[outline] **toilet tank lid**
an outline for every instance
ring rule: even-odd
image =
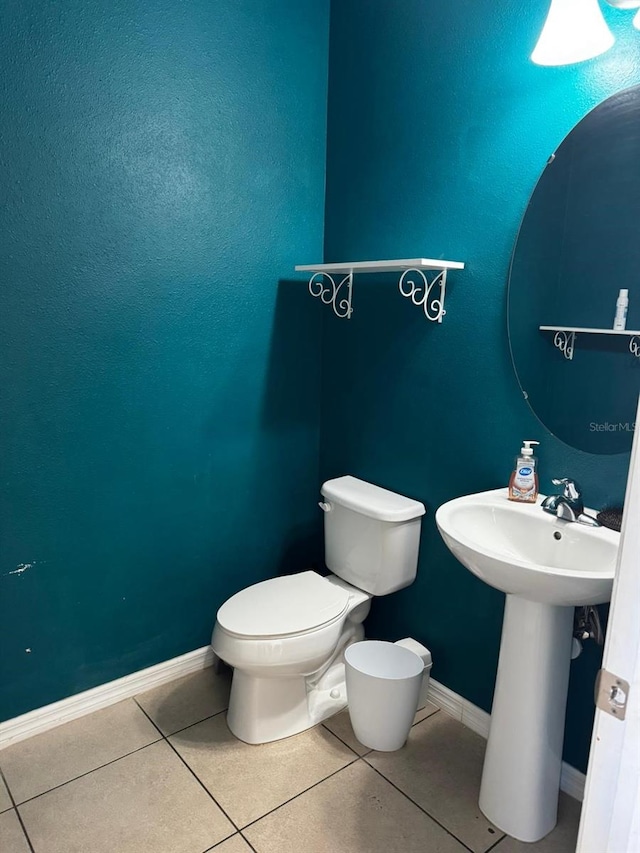
[[[398,494],[349,475],[326,481],[322,486],[321,493],[329,501],[333,501],[342,506],[374,519],[391,522],[400,522],[415,519],[425,514],[426,510],[424,505],[420,502]]]

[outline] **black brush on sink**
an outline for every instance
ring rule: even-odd
[[[618,532],[620,532],[622,523],[623,509],[622,507],[618,507],[614,508],[607,508],[598,513],[597,520],[601,525]]]

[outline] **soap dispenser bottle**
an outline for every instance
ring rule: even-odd
[[[539,483],[537,470],[537,460],[531,445],[538,445],[539,441],[525,440],[520,452],[515,461],[515,466],[510,479],[508,489],[508,498],[513,501],[529,503],[536,503],[539,491]]]

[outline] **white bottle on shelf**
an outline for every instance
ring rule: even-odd
[[[616,302],[616,310],[613,327],[613,331],[625,331],[628,306],[628,289],[620,289],[618,298]]]

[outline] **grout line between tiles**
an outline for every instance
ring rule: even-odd
[[[160,732],[164,738],[168,738],[185,731],[205,721],[210,720],[219,715],[227,712],[228,708],[221,709],[222,710],[201,719],[184,727],[166,734]],[[132,697],[140,709],[144,711],[141,705],[137,701],[137,697]],[[154,723],[155,727],[160,731],[159,726]]]
[[[225,843],[231,839],[236,837],[236,835],[240,836],[244,841],[252,852],[253,853],[257,853],[254,847],[242,833],[242,831],[238,831],[238,832],[231,836],[217,843],[211,847],[206,849],[203,853],[213,853]]]
[[[13,805],[13,809],[15,812],[18,820],[20,824],[31,853],[35,853],[34,848],[32,844],[21,815],[16,805],[15,800],[12,794],[7,780],[1,768],[0,769],[0,777],[6,788],[9,797]]]
[[[280,804],[254,820],[250,822],[242,827],[241,834],[247,829],[278,810],[326,781],[362,759],[356,755],[354,759],[337,770]]]
[[[492,845],[485,853],[490,853],[495,850],[498,846],[507,836],[506,834],[503,834],[501,838]]]
[[[322,723],[322,727],[328,732],[336,738],[345,746],[359,758],[364,757],[358,753],[342,738]],[[364,754],[369,754],[368,752]]]
[[[134,754],[150,746],[163,740],[168,742],[168,738],[202,722],[217,716],[221,713],[225,713],[226,708],[210,716],[191,724],[168,735],[164,735],[159,728],[143,708],[138,703],[136,697],[130,697],[155,728],[159,735],[157,739],[135,749],[125,753],[111,760],[82,773],[24,800],[16,803],[10,790],[8,782],[0,767],[0,775],[4,780],[8,791],[15,808],[23,805],[41,797],[50,792],[56,790],[108,766],[124,758]]]
[[[253,853],[257,853],[256,849],[254,847],[241,831],[240,834],[243,839]]]
[[[163,736],[167,742],[196,779],[235,827],[254,853],[254,848],[244,836],[243,831],[268,815],[277,810],[328,779],[360,760],[360,756],[334,733],[323,726],[328,734],[333,737],[349,749],[353,756],[352,760],[337,770],[285,801],[249,823],[239,828],[237,825],[220,805],[197,775],[171,743],[168,738],[179,732],[176,732],[169,736]],[[139,706],[156,728],[158,727],[141,706]],[[211,716],[218,716],[223,711]],[[137,701],[134,696],[134,700],[138,705]]]
[[[115,763],[120,760],[143,750],[159,742],[164,738],[161,737],[157,739],[109,761],[101,765],[99,765],[64,782],[53,786],[47,790],[26,799],[17,804],[16,807],[22,806],[51,792],[87,776],[96,771]]]
[[[413,804],[445,831],[449,835],[471,853],[475,853],[470,847],[423,807],[414,800],[404,791],[390,780],[381,772],[363,758],[366,764]],[[499,840],[502,840],[503,835]]]
[[[178,751],[173,745],[168,738],[162,735],[162,738],[172,750],[182,763],[188,770],[211,799],[224,815],[230,822],[236,831],[240,830],[236,823],[219,803]],[[134,696],[135,703],[159,732],[160,730],[151,717],[147,713],[138,703]]]
[[[443,709],[436,707],[435,710],[419,720],[414,721],[411,726],[412,728],[429,719],[433,717]]]

